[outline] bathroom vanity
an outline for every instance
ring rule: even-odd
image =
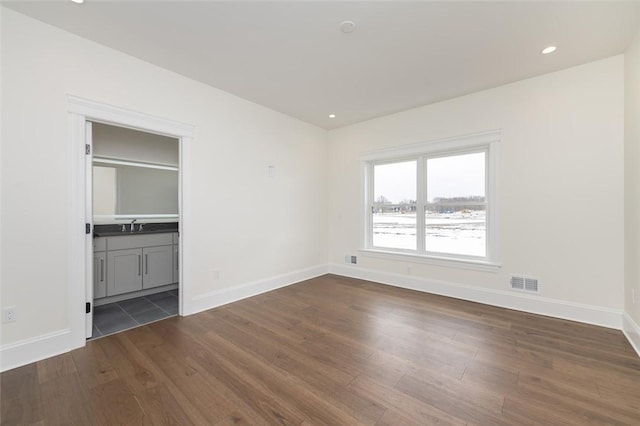
[[[93,265],[94,299],[96,305],[152,293],[158,291],[176,288],[179,278],[178,239],[177,224],[146,224],[142,231],[138,225],[133,225],[136,230],[131,231],[130,225],[118,225],[96,225],[94,230],[93,249],[94,254]]]

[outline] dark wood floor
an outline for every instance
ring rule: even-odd
[[[640,360],[619,331],[533,315],[334,276],[325,276],[189,317],[176,317],[89,342],[85,348],[1,374],[2,424],[129,424],[224,425],[233,424],[425,425],[438,424],[625,424],[640,425]]]

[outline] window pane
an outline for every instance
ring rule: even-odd
[[[410,161],[374,166],[373,238],[372,245],[378,247],[409,249],[416,250],[416,179],[417,161]]]
[[[425,243],[427,251],[445,253],[486,257],[486,211],[485,188],[485,152],[477,153],[434,158],[427,160],[427,211],[425,219],[426,227],[426,238]]]

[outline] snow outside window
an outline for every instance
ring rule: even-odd
[[[446,259],[489,262],[491,253],[495,254],[490,216],[494,213],[490,201],[494,195],[490,193],[492,186],[491,143],[462,147],[454,142],[455,148],[447,150],[447,144],[439,144],[442,149],[396,159],[387,157],[366,162],[367,182],[366,186],[367,212],[365,244],[366,249]]]

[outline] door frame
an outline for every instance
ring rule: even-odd
[[[71,211],[70,217],[71,243],[69,248],[68,317],[72,349],[86,345],[87,326],[88,322],[84,304],[90,301],[93,314],[92,244],[93,230],[92,217],[87,217],[87,203],[91,201],[91,191],[87,186],[88,178],[87,156],[91,160],[92,154],[87,155],[85,149],[87,142],[87,123],[96,122],[177,138],[179,142],[179,183],[178,187],[179,239],[179,315],[187,315],[190,311],[190,267],[187,261],[189,251],[188,244],[190,232],[191,177],[189,168],[194,130],[194,126],[128,109],[107,104],[71,95],[67,95],[70,133]],[[85,223],[91,224],[91,233],[85,234]]]

